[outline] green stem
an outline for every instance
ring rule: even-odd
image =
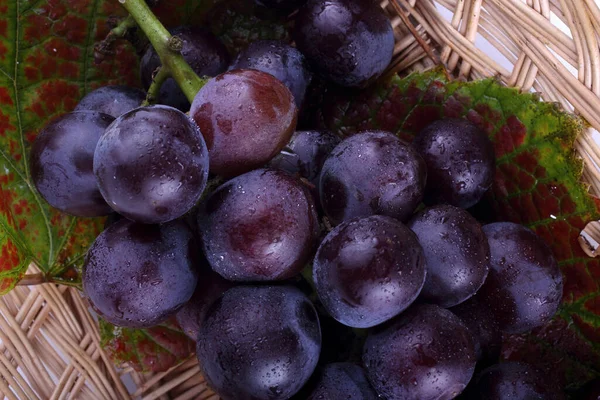
[[[170,74],[168,70],[162,67],[159,67],[158,71],[157,71],[149,88],[148,87],[147,95],[145,100],[142,104],[142,106],[147,106],[154,103],[159,97],[160,89],[162,85],[170,76]]]
[[[17,285],[22,286],[27,286],[43,284],[48,282],[46,275],[42,273],[37,273],[33,274],[28,274],[24,275]]]
[[[111,30],[103,40],[99,42],[95,45],[95,54],[97,62],[101,62],[104,55],[113,54],[113,45],[117,39],[125,37],[129,31],[131,29],[137,26],[135,20],[129,15],[126,19],[122,20],[118,25]]]
[[[173,51],[169,45],[171,35],[151,11],[144,0],[119,0],[146,35],[160,58],[162,65],[161,69],[165,69],[175,80],[189,101],[192,102],[196,94],[206,82],[206,81],[198,77],[192,69],[183,58],[179,52]]]
[[[116,27],[111,30],[110,34],[111,34],[117,37],[124,37],[129,30],[137,26],[137,24],[131,15],[128,16],[128,17],[119,23]]]

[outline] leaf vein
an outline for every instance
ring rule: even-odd
[[[95,47],[90,43],[93,39],[92,35],[94,30],[95,24],[93,23],[89,23],[86,39],[86,44],[84,54],[83,64],[84,78],[83,87],[84,91],[83,95],[87,94],[88,88],[88,77],[89,55],[90,47]],[[95,21],[97,16],[98,8],[98,0],[94,0],[92,6],[91,17],[91,21]]]
[[[47,269],[52,265],[53,257],[53,247],[54,243],[51,230],[50,222],[41,202],[36,189],[32,187],[24,136],[22,121],[22,113],[20,99],[20,93],[17,85],[17,81],[19,64],[19,46],[20,42],[19,39],[21,27],[21,23],[20,0],[16,2],[16,19],[15,30],[16,28],[15,39],[14,78],[13,84],[15,103],[15,108],[20,139],[20,143],[25,177],[24,181],[27,185],[32,195],[40,210],[47,231],[49,243],[49,249]],[[44,269],[42,264],[40,268]]]

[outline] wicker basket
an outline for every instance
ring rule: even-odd
[[[395,57],[390,67],[392,73],[425,69],[442,62],[455,76],[470,79],[497,76],[508,85],[540,93],[544,100],[559,103],[567,110],[579,113],[595,129],[600,129],[600,9],[594,0],[430,0],[385,0],[381,5],[389,15],[396,33]],[[156,399],[219,399],[207,387],[200,373],[195,356],[166,372],[154,375],[140,375],[130,368],[116,369],[100,346],[98,328],[79,292],[75,289],[46,284],[37,286],[19,286],[0,299],[0,395],[10,399],[127,399],[131,398]],[[585,161],[584,179],[591,184],[591,193],[600,194],[600,149],[592,137],[594,130],[590,129],[576,141],[576,148]],[[600,237],[600,224],[587,227],[592,236]],[[487,54],[478,47],[484,42]]]

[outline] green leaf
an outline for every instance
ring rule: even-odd
[[[182,361],[195,351],[195,343],[179,328],[174,320],[146,329],[118,328],[100,318],[101,344],[116,365],[126,363],[137,371],[142,372],[162,372]]]
[[[492,79],[473,82],[453,81],[449,83],[439,69],[427,73],[411,75],[404,79],[395,78],[390,82],[381,83],[359,94],[330,89],[319,102],[316,114],[318,125],[345,136],[367,129],[381,129],[397,133],[402,138],[410,141],[420,130],[433,121],[445,117],[465,117],[487,132],[495,144],[497,163],[495,182],[486,199],[473,211],[480,219],[511,221],[525,224],[537,232],[551,247],[561,267],[564,277],[564,298],[559,318],[567,322],[559,327],[569,331],[561,333],[570,337],[569,346],[562,345],[566,340],[549,347],[552,353],[566,356],[584,348],[596,356],[600,353],[600,260],[587,257],[578,243],[579,234],[587,222],[600,218],[598,202],[588,194],[588,187],[581,182],[582,163],[573,149],[574,141],[583,128],[583,121],[572,115],[561,111],[555,104],[540,102],[536,95],[521,93],[517,90],[503,86]],[[580,362],[579,373],[563,370],[562,378],[565,384],[577,385],[600,373],[600,364]],[[547,333],[550,328],[546,327],[537,337],[529,338],[537,343],[552,343]],[[540,352],[537,361],[555,369],[560,369]],[[518,353],[512,345],[511,357],[518,358]]]

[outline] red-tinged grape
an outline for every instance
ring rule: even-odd
[[[371,83],[383,73],[391,61],[394,47],[394,34],[389,19],[377,3],[370,0],[309,0],[299,11],[295,21],[295,40],[299,50],[305,55],[318,72],[328,79],[340,85],[350,87],[364,87]]]
[[[76,107],[74,111],[86,111],[86,110],[99,112],[110,115],[115,118],[140,106],[146,97],[145,93],[141,90],[136,88],[125,86],[118,86],[104,86],[90,92],[82,98]]]
[[[312,76],[307,67],[304,56],[295,48],[281,41],[264,40],[251,43],[246,49],[240,52],[230,67],[230,69],[255,69],[272,75],[286,85],[293,95],[296,104],[299,109],[302,105],[307,88],[310,83]]]
[[[365,375],[364,371],[360,366],[350,363],[332,363],[324,366],[319,373],[318,379],[315,388],[306,400],[333,400],[337,399],[366,400],[378,400],[378,395],[370,385]]]
[[[427,173],[424,161],[411,147],[390,133],[379,131],[370,131],[357,134],[346,139],[333,149],[322,168],[319,186],[321,203],[326,214],[334,225],[353,218],[379,214],[390,216],[403,221],[409,218],[422,199],[426,182]]]
[[[227,49],[213,34],[206,30],[198,27],[181,26],[171,30],[171,34],[182,40],[183,44],[181,55],[199,77],[205,76],[213,77],[227,70],[230,59]],[[190,103],[173,78],[168,78],[162,85],[156,102],[173,107],[185,112],[190,109]],[[152,46],[149,46],[140,61],[141,79],[144,86],[147,90],[152,82],[153,74],[161,64],[160,58]]]
[[[313,279],[319,298],[330,315],[343,324],[354,327],[363,328],[375,326],[392,318],[408,308],[418,296],[425,281],[426,274],[423,251],[413,232],[400,222],[385,216],[373,216],[342,223],[327,235],[318,249],[313,265]]]
[[[197,355],[206,380],[223,400],[245,400],[258,399],[271,400],[288,399],[301,389],[315,370],[321,347],[321,335],[317,313],[308,298],[297,289],[290,286],[239,286],[229,290],[210,307],[200,327]]]
[[[322,131],[297,131],[293,135],[290,141],[287,145],[278,155],[273,158],[269,164],[271,167],[287,171],[293,175],[298,175],[308,180],[315,185],[318,185],[321,169],[326,159],[333,149],[340,143],[341,139],[330,132]]]
[[[473,335],[476,355],[478,362],[489,362],[496,361],[500,353],[502,342],[502,334],[498,323],[488,307],[480,300],[479,296],[475,295],[466,301],[450,309],[453,313],[459,317]]]
[[[453,313],[436,305],[421,304],[413,307],[405,313],[369,334],[363,352],[363,361],[369,380],[379,395],[389,400],[449,400],[455,398],[465,389],[473,374],[476,362],[473,339],[467,327]]]
[[[319,232],[318,219],[310,192],[297,179],[282,171],[266,169],[259,169],[237,177],[227,182],[214,191],[206,200],[198,216],[198,220],[205,254],[213,270],[229,280],[236,281],[266,281],[287,279],[299,273],[312,255]]]
[[[95,217],[107,215],[112,211],[103,198],[97,186],[95,177],[93,173],[93,162],[94,152],[99,139],[114,118],[108,115],[97,112],[85,112],[81,111],[66,114],[50,122],[37,136],[31,150],[30,157],[30,164],[32,180],[37,189],[44,199],[52,206],[63,212],[80,217]]]
[[[491,257],[488,277],[480,292],[487,305],[493,312],[502,330],[508,333],[524,333],[549,321],[555,314],[561,301],[563,284],[562,275],[550,248],[533,231],[519,224],[505,222],[484,225],[483,230],[487,237],[490,248]]]
[[[117,118],[107,129],[98,142],[94,156],[94,171],[100,191],[108,204],[120,214],[132,220],[143,223],[162,223],[173,220],[185,214],[196,204],[205,188],[208,176],[208,151],[202,135],[194,122],[181,112],[171,107],[163,106],[149,106],[133,110]]]
[[[198,92],[191,107],[190,114],[199,126],[209,148],[211,173],[229,177],[239,175],[264,165],[280,151],[289,141],[295,129],[297,118],[297,110],[291,93],[287,87],[272,75],[256,70],[233,70],[212,79]]]
[[[161,225],[143,225],[124,219],[112,225],[97,238],[88,251],[83,268],[82,280],[85,293],[94,309],[112,324],[125,327],[149,327],[162,322],[171,316],[189,300],[193,293],[197,282],[197,274],[194,265],[197,261],[197,248],[191,232],[183,222],[176,221]]]
[[[209,307],[222,295],[229,289],[233,287],[234,283],[224,279],[218,274],[214,272],[207,266],[203,266],[200,271],[196,288],[194,293],[188,302],[179,310],[175,316],[178,323],[185,334],[195,341],[198,339],[199,327]]]
[[[481,372],[474,380],[472,384],[469,388],[467,398],[470,400],[559,400],[564,399],[564,394],[555,388],[554,384],[546,379],[542,374],[533,367],[527,364],[514,362],[504,362],[488,368]]]
[[[424,159],[427,165],[428,177],[425,201],[431,204],[446,203],[463,208],[469,208],[479,202],[485,193],[492,185],[495,172],[495,153],[493,144],[485,133],[468,120],[462,119],[442,119],[431,124],[418,134],[414,141],[414,146]]]
[[[480,224],[465,210],[449,205],[440,205],[423,210],[413,217],[408,225],[416,235],[424,251],[427,274],[427,278],[420,296],[425,302],[437,304],[446,308],[454,306],[466,300],[475,294],[483,284],[488,274],[490,253],[488,242]]]

